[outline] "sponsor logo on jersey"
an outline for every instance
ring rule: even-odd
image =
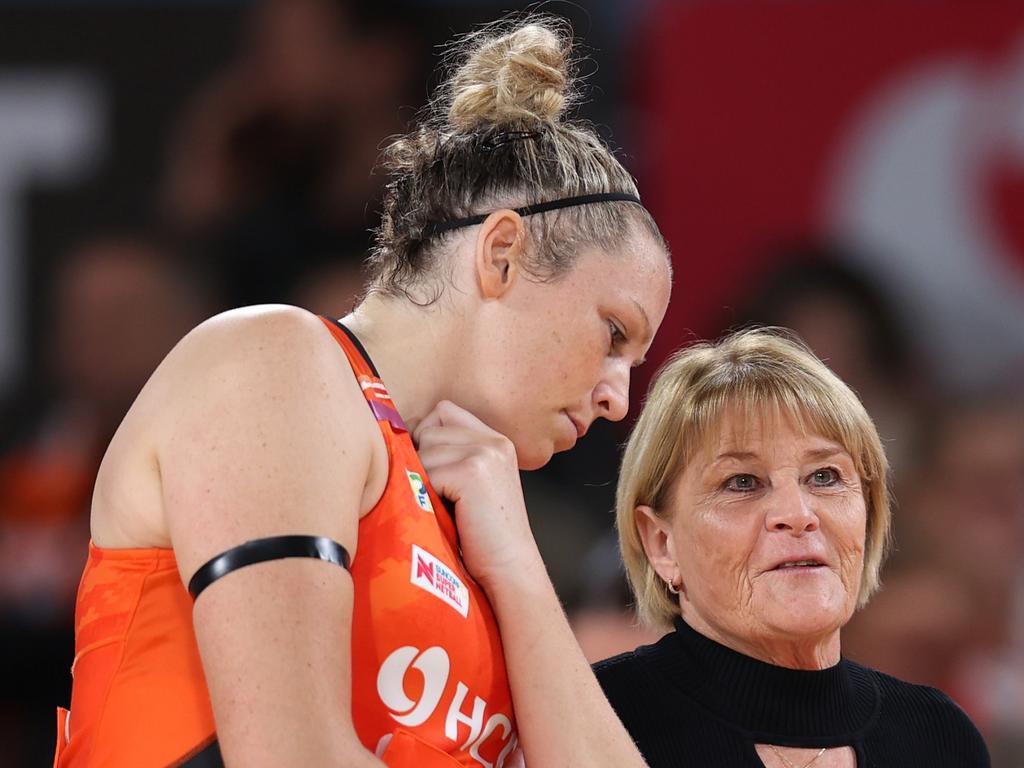
[[[382,399],[392,400],[391,399],[384,384],[365,377],[361,377],[359,378],[361,389],[365,392],[370,389],[372,395]]]
[[[457,678],[454,693],[449,684],[453,674],[451,657],[443,647],[434,646],[423,649],[413,646],[402,646],[390,653],[379,669],[377,679],[377,693],[392,719],[406,728],[416,728],[423,725],[437,713],[444,713],[444,735],[451,748],[469,756],[479,768],[510,768],[514,765],[522,765],[521,754],[517,749],[518,741],[510,715],[499,711],[473,692],[465,682]],[[378,742],[377,756],[384,754],[390,740],[387,735]],[[417,700],[409,698],[408,692],[420,690]],[[423,683],[407,684],[406,677]]]
[[[464,617],[468,617],[469,599],[469,592],[467,587],[451,569],[431,554],[414,544],[412,544],[411,583],[432,594],[453,608]]]
[[[409,481],[417,504],[424,510],[433,514],[434,512],[424,480],[418,473],[406,470]]]

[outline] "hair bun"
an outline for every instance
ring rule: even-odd
[[[552,19],[534,19],[507,32],[489,30],[470,36],[464,43],[464,61],[449,83],[448,123],[455,132],[465,133],[486,126],[504,127],[529,126],[558,121],[570,99],[568,63],[571,38],[563,25]]]

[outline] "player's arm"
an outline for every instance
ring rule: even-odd
[[[450,403],[440,403],[416,429],[420,455],[436,490],[454,502],[465,566],[486,591],[498,621],[520,739],[528,766],[587,766],[591,768],[643,768],[644,760],[608,702],[573,635],[539,553],[527,520],[513,444],[468,412]]]
[[[229,312],[199,327],[172,352],[161,375],[166,405],[158,426],[155,451],[161,479],[164,514],[184,583],[209,559],[252,539],[292,535],[327,536],[355,556],[359,513],[373,461],[374,424],[342,352],[316,317],[290,307]],[[349,573],[337,564],[306,558],[275,559],[235,570],[213,581],[196,599],[193,618],[222,753],[228,766],[382,766],[360,745],[352,726],[350,656],[352,585]]]

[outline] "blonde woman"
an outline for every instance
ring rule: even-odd
[[[624,456],[617,497],[617,523],[624,562],[642,615],[648,624],[674,630],[656,643],[596,664],[596,672],[604,690],[651,766],[710,765],[734,768],[903,768],[910,766],[981,768],[990,764],[986,747],[969,718],[941,691],[905,683],[841,657],[841,628],[877,589],[891,526],[886,457],[874,426],[855,394],[802,344],[777,331],[753,330],[687,349],[670,361],[656,378]]]
[[[562,119],[572,91],[566,32],[550,20],[539,19],[472,36],[432,115],[386,150],[389,183],[369,296],[339,323],[283,306],[230,311],[199,326],[173,350],[143,390],[110,445],[97,480],[92,515],[92,544],[79,598],[72,707],[62,724],[57,767],[110,766],[475,766],[642,766],[641,758],[603,696],[573,639],[528,527],[516,469],[543,466],[554,452],[570,449],[596,418],[621,419],[626,412],[630,369],[642,359],[667,308],[670,274],[667,250],[629,175],[592,131]]]

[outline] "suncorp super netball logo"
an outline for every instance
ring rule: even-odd
[[[411,583],[439,598],[460,613],[464,618],[468,616],[469,600],[468,589],[458,576],[447,566],[428,552],[413,544],[411,561]]]

